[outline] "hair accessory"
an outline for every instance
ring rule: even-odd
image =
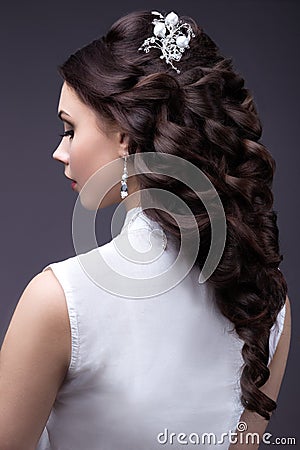
[[[159,48],[162,52],[161,59],[165,58],[166,63],[170,64],[177,73],[181,72],[173,65],[172,60],[179,61],[180,60],[185,49],[189,48],[189,44],[191,37],[195,37],[195,35],[190,24],[184,22],[173,12],[168,13],[165,18],[159,11],[152,11],[151,14],[159,16],[159,18],[155,18],[151,23],[155,25],[153,31],[154,36],[152,36],[146,39],[138,50],[144,50],[147,54],[151,48]],[[186,31],[187,35],[182,31]]]
[[[127,162],[127,156],[125,156],[124,159],[124,164],[123,173],[121,181],[121,186],[120,195],[122,199],[123,199],[128,196],[127,177],[128,179]]]

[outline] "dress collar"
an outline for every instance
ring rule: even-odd
[[[156,229],[163,230],[159,223],[147,217],[143,210],[141,206],[137,206],[127,210],[123,225],[122,224],[121,232],[122,234],[127,228],[129,232],[139,229],[147,229],[152,230]]]

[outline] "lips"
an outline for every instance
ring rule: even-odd
[[[71,181],[76,183],[77,182],[73,179],[72,179],[65,174],[66,178],[67,178]]]

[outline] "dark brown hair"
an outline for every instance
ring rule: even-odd
[[[278,267],[283,258],[279,251],[279,236],[277,224],[277,214],[273,209],[272,183],[275,170],[275,161],[260,140],[262,129],[252,95],[244,86],[244,79],[232,68],[232,58],[224,58],[211,38],[189,16],[181,16],[183,20],[190,23],[196,36],[191,39],[190,46],[175,65],[181,70],[180,75],[160,57],[161,51],[153,48],[147,53],[137,50],[145,39],[153,34],[153,15],[148,11],[136,11],[121,18],[114,23],[106,35],[77,50],[58,69],[63,78],[82,100],[110,124],[116,124],[129,134],[129,154],[140,152],[154,152],[181,156],[196,165],[212,182],[222,202],[226,216],[227,233],[225,247],[220,261],[209,280],[214,286],[219,310],[232,322],[239,337],[244,341],[242,352],[244,363],[240,381],[242,394],[241,401],[244,407],[268,419],[278,404],[258,389],[268,380],[270,374],[268,366],[270,330],[286,299],[287,285],[284,277]],[[155,188],[173,191],[189,206],[195,215],[201,238],[201,247],[196,262],[202,268],[208,253],[211,235],[207,213],[202,203],[187,186],[166,176],[157,175],[153,172],[139,175],[141,189]],[[160,210],[150,209],[144,213],[162,224],[163,228],[178,238],[181,234],[169,215]]]

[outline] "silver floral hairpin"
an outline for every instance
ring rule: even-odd
[[[155,25],[153,31],[154,36],[152,36],[146,39],[138,50],[144,50],[147,54],[151,48],[157,48],[161,49],[162,54],[160,57],[161,59],[165,58],[166,63],[170,64],[177,73],[181,71],[173,65],[172,60],[179,61],[180,60],[185,49],[189,48],[189,44],[191,37],[195,37],[195,35],[190,24],[184,22],[173,12],[168,13],[165,17],[157,11],[152,11],[152,14],[160,17],[155,19],[151,22]],[[186,35],[183,30],[187,33]]]

